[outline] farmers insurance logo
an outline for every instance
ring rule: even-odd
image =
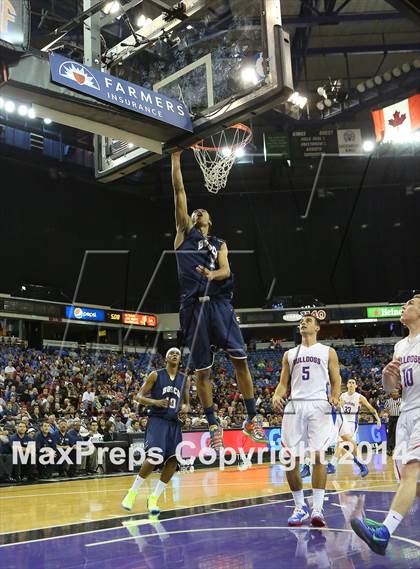
[[[97,80],[87,68],[80,64],[77,64],[71,61],[66,61],[60,65],[59,70],[59,75],[65,78],[75,82],[82,86],[89,87],[96,90],[100,91],[100,87]]]
[[[9,24],[15,22],[17,14],[15,8],[10,0],[0,0],[0,33],[6,34],[8,32]]]

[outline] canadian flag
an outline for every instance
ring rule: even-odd
[[[376,138],[378,142],[402,142],[411,140],[413,131],[420,129],[420,93],[399,102],[379,110],[371,112],[375,128]]]

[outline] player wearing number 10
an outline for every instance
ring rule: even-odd
[[[189,382],[184,374],[178,371],[181,355],[179,348],[170,348],[166,355],[166,368],[151,372],[141,389],[138,399],[140,403],[149,407],[149,419],[145,435],[144,447],[146,454],[153,448],[154,454],[161,454],[164,464],[160,478],[153,493],[148,500],[148,507],[150,514],[157,515],[161,512],[157,504],[161,494],[177,469],[176,448],[182,441],[181,424],[177,417],[179,412],[187,413],[189,409]],[[134,505],[138,490],[145,480],[152,472],[155,466],[146,458],[141,467],[139,474],[122,502],[122,507],[130,512]]]
[[[317,319],[313,316],[304,316],[299,325],[299,330],[302,337],[302,344],[284,354],[280,381],[273,398],[273,409],[278,410],[284,407],[289,393],[291,398],[285,407],[282,425],[282,445],[287,455],[294,460],[293,469],[286,472],[287,478],[295,503],[295,508],[288,521],[289,526],[301,526],[309,517],[308,509],[305,503],[299,465],[299,460],[304,458],[306,450],[313,451],[315,456],[312,477],[313,499],[313,508],[311,516],[311,525],[319,527],[325,526],[323,507],[327,473],[322,454],[335,440],[337,433],[335,406],[339,403],[341,382],[338,359],[335,350],[317,342],[317,335],[320,329]]]
[[[384,390],[390,392],[402,384],[402,396],[401,413],[397,423],[396,436],[396,446],[394,454],[394,461],[396,477],[400,482],[399,488],[392,502],[391,507],[383,523],[381,524],[367,518],[361,520],[355,518],[351,520],[351,525],[356,534],[367,543],[372,550],[383,556],[391,536],[412,506],[416,497],[420,497],[420,341],[420,295],[416,295],[404,305],[401,316],[401,321],[409,330],[409,336],[398,342],[395,346],[393,360],[383,369],[382,376]]]

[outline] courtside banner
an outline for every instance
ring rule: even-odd
[[[182,102],[167,97],[161,94],[87,66],[54,53],[49,55],[52,81],[90,96],[139,114],[171,125],[187,131],[192,132],[192,124],[188,109]]]

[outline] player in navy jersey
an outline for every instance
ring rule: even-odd
[[[187,206],[187,199],[182,176],[179,151],[172,155],[172,177],[175,205],[176,236],[174,244],[176,255],[181,296],[180,313],[180,321],[182,330],[191,353],[190,366],[196,373],[198,394],[209,425],[211,447],[221,449],[223,431],[214,414],[212,386],[210,378],[215,348],[223,349],[230,355],[235,371],[237,382],[245,403],[248,416],[243,425],[243,432],[257,442],[266,442],[266,436],[260,420],[256,416],[256,408],[252,378],[249,371],[243,338],[232,305],[234,279],[230,269],[226,242],[210,234],[212,223],[208,212],[203,209],[197,209],[189,216]]]
[[[177,445],[182,442],[181,423],[178,418],[178,412],[187,413],[189,409],[189,381],[184,373],[179,372],[179,366],[181,355],[179,348],[170,348],[166,355],[166,367],[156,371],[151,372],[140,390],[138,401],[143,405],[147,405],[149,418],[146,430],[144,448],[146,453],[152,449],[162,455],[164,464],[160,478],[152,494],[148,499],[148,507],[150,514],[157,515],[161,512],[157,503],[160,496],[176,471],[178,464],[176,456]],[[122,507],[129,511],[133,508],[139,489],[146,479],[153,471],[155,466],[146,458],[132,486],[126,495],[122,503]]]

